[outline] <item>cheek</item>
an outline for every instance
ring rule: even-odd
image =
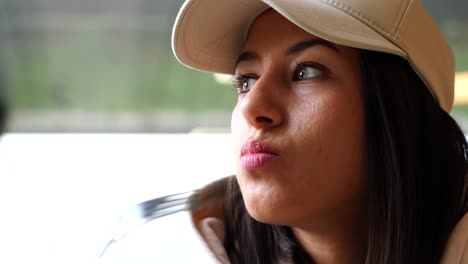
[[[294,200],[295,204],[300,204],[305,196],[309,203],[298,206],[297,216],[301,215],[301,208],[310,215],[319,215],[330,210],[339,212],[350,206],[359,207],[360,204],[365,203],[367,187],[367,154],[365,128],[365,115],[360,93],[345,93],[337,88],[336,92],[324,94],[318,99],[314,99],[304,103],[302,108],[297,111],[305,114],[297,114],[295,121],[295,137],[291,138],[295,141],[292,145],[297,146],[295,160],[290,162],[291,167],[288,175],[294,176],[296,193],[300,194],[303,199]],[[295,215],[291,211],[290,215]]]
[[[346,94],[341,94],[333,97],[320,108],[324,110],[321,115],[322,117],[317,123],[319,144],[321,148],[320,156],[317,158],[320,162],[316,167],[319,173],[324,178],[324,189],[328,189],[332,197],[336,198],[337,202],[355,198],[361,195],[366,188],[367,176],[367,153],[365,129],[365,118],[364,109],[360,93]]]
[[[366,159],[365,120],[365,116],[362,98],[357,87],[354,89],[345,89],[355,93],[339,91],[332,93],[318,100],[313,104],[317,106],[312,113],[317,117],[311,121],[303,120],[311,125],[306,130],[311,131],[309,137],[309,150],[316,150],[316,160],[320,161],[319,168],[323,170],[323,175],[333,175],[338,179],[349,176],[350,178],[363,173],[363,164]]]

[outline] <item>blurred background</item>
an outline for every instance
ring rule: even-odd
[[[230,78],[186,69],[177,62],[171,53],[170,38],[172,25],[183,0],[79,0],[0,0],[0,80],[1,96],[7,98],[10,118],[7,129],[11,132],[186,132],[195,127],[228,127],[231,110],[234,104],[235,94]],[[457,75],[457,97],[453,115],[464,124],[468,113],[468,58],[468,3],[464,0],[422,0],[449,40],[455,52]]]
[[[234,104],[235,94],[229,78],[225,84],[218,82],[212,74],[201,73],[186,69],[177,63],[172,54],[170,40],[172,25],[183,1],[151,0],[79,0],[0,0],[0,82],[10,110],[10,120],[7,131],[16,132],[185,132],[197,126],[219,127],[228,125],[229,113]]]

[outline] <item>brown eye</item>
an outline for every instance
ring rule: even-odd
[[[322,70],[317,67],[313,65],[298,65],[294,73],[294,80],[296,81],[300,81],[312,79],[320,76],[323,72]]]

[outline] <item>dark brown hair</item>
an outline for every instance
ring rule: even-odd
[[[370,51],[361,51],[361,71],[364,84],[363,91],[365,105],[369,185],[369,218],[367,264],[439,263],[451,230],[465,212],[465,181],[468,147],[464,134],[450,115],[440,108],[423,82],[414,71],[406,60],[393,55]],[[315,263],[296,241],[289,227],[272,225],[258,222],[247,213],[236,179],[232,177],[228,187],[225,215],[226,223],[226,234],[225,246],[232,263],[275,263],[287,259],[297,263]]]

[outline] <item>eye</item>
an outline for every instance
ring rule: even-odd
[[[243,94],[248,92],[253,87],[257,80],[256,78],[249,76],[236,73],[233,77],[233,84],[236,89],[238,94]]]
[[[300,81],[307,80],[319,77],[323,74],[323,72],[317,65],[305,64],[299,64],[296,68],[294,72],[294,76],[293,77],[294,81]]]

